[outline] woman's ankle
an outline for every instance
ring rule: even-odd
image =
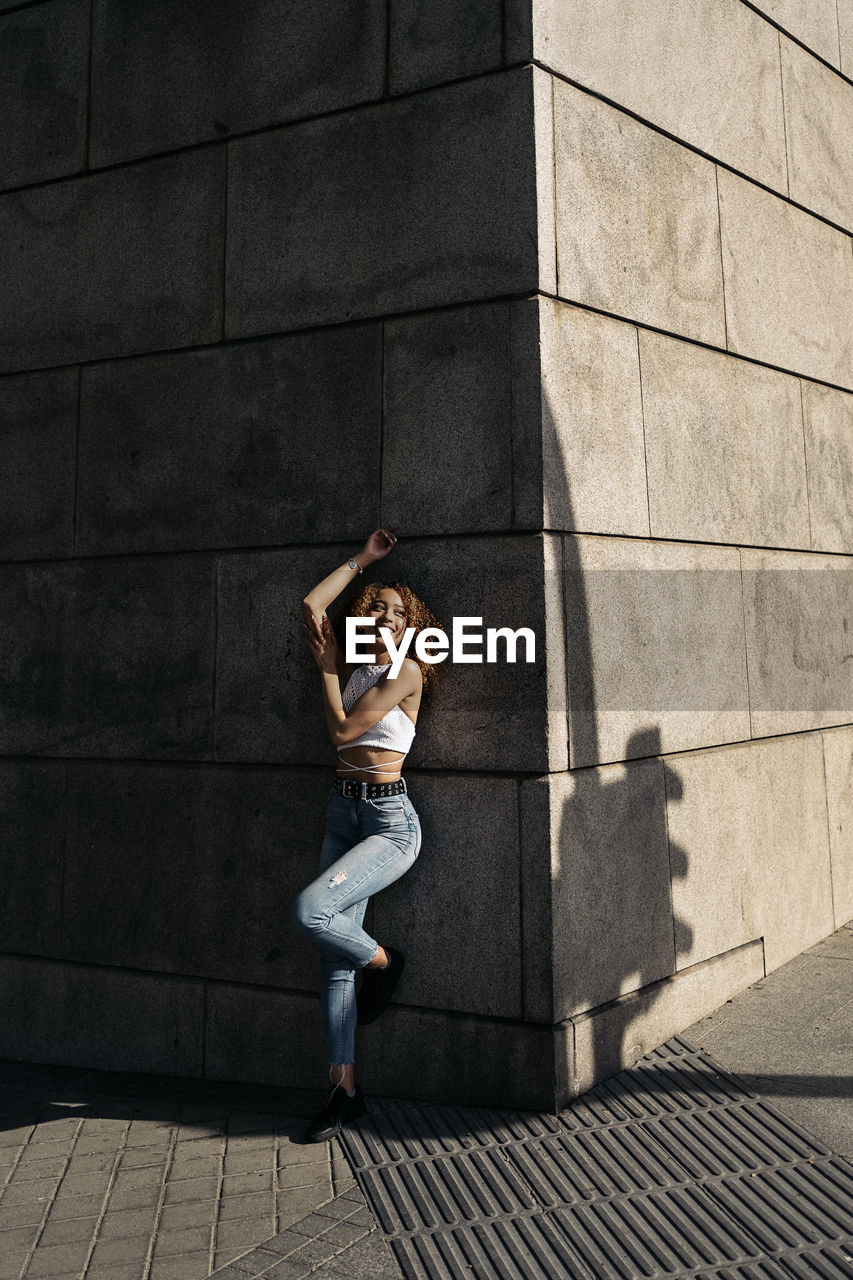
[[[352,1064],[330,1064],[330,1081],[333,1090],[339,1087],[343,1088],[351,1097],[355,1091],[354,1063]]]
[[[369,969],[383,969],[387,967],[390,962],[390,958],[383,947],[378,946],[377,951],[366,967]]]

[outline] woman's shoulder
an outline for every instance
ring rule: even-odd
[[[401,665],[400,674],[405,672],[408,683],[414,684],[416,681],[419,686],[422,682],[422,676],[421,669],[416,661],[409,657],[405,657]]]
[[[400,674],[405,673],[407,691],[400,700],[406,702],[409,709],[419,706],[423,690],[423,676],[419,666],[412,658],[407,658],[403,661]]]

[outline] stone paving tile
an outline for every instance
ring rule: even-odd
[[[170,1183],[190,1179],[218,1177],[222,1161],[221,1155],[196,1158],[175,1157],[169,1167],[167,1181]]]
[[[36,1161],[27,1163],[23,1159],[15,1168],[11,1180],[15,1185],[20,1186],[25,1183],[44,1182],[58,1183],[64,1172],[66,1162],[62,1160]]]
[[[82,1155],[89,1155],[101,1152],[107,1152],[114,1156],[118,1145],[127,1126],[123,1125],[112,1133],[101,1132],[90,1136],[85,1128],[81,1134],[74,1150]]]
[[[39,1238],[39,1249],[55,1244],[78,1241],[89,1241],[94,1237],[98,1222],[98,1217],[89,1217],[49,1220]],[[30,1231],[30,1241],[33,1235]]]
[[[166,1231],[213,1224],[217,1216],[217,1201],[212,1200],[190,1201],[171,1205],[165,1204],[162,1208],[159,1221],[160,1230]],[[109,1219],[109,1213],[105,1219],[105,1226]]]
[[[271,1216],[267,1215],[263,1217],[236,1219],[226,1222],[219,1221],[217,1232],[217,1251],[231,1250],[229,1260],[253,1244],[260,1244],[273,1233]]]
[[[270,1211],[274,1200],[268,1192],[259,1192],[242,1195],[234,1195],[220,1201],[219,1206],[219,1222],[225,1222],[237,1219],[261,1218],[266,1212]]]
[[[51,1139],[30,1144],[29,1148],[25,1149],[22,1155],[20,1163],[35,1162],[45,1159],[57,1159],[64,1160],[69,1153],[69,1138]]]
[[[321,1235],[326,1235],[331,1229],[330,1223],[324,1215],[314,1212],[302,1219],[290,1229],[291,1236],[312,1239]]]
[[[123,1264],[113,1262],[105,1267],[95,1266],[88,1269],[86,1273],[86,1280],[141,1280],[143,1272],[143,1265],[141,1261]]]
[[[158,1231],[154,1248],[154,1259],[160,1259],[169,1256],[175,1256],[198,1251],[209,1250],[211,1233],[211,1225],[206,1225],[199,1227],[186,1227],[174,1230]]]
[[[28,1249],[17,1254],[13,1252],[5,1255],[0,1256],[0,1280],[17,1280],[26,1261],[29,1251]]]
[[[276,1151],[272,1142],[262,1147],[255,1145],[247,1149],[237,1147],[236,1143],[230,1141],[225,1160],[225,1176],[241,1173],[249,1173],[262,1170],[272,1169],[275,1163]]]
[[[127,1189],[151,1186],[162,1182],[162,1170],[156,1166],[142,1166],[125,1169],[121,1167],[116,1174],[115,1184],[118,1189]]]
[[[95,1097],[85,1108],[86,1114],[84,1129],[86,1133],[93,1135],[109,1134],[113,1136],[127,1128],[133,1117],[134,1112],[132,1105],[120,1106],[104,1098],[100,1102]]]
[[[363,1226],[359,1226],[353,1223],[344,1221],[335,1223],[325,1234],[324,1238],[330,1241],[339,1248],[344,1249],[358,1241],[364,1239],[369,1231]]]
[[[138,1187],[124,1187],[113,1190],[110,1196],[109,1205],[109,1210],[140,1208],[157,1205],[160,1197],[160,1188],[158,1184]]]
[[[329,1166],[309,1165],[301,1165],[291,1169],[286,1169],[279,1172],[279,1184],[282,1194],[327,1185],[329,1181]]]
[[[166,1183],[165,1191],[165,1203],[170,1204],[182,1202],[213,1199],[218,1193],[218,1180],[214,1178],[193,1178]]]
[[[39,1245],[27,1269],[27,1277],[49,1276],[62,1271],[81,1271],[89,1255],[89,1240],[44,1246]]]
[[[340,1251],[332,1244],[323,1237],[306,1240],[305,1244],[301,1245],[289,1256],[290,1260],[315,1267],[327,1262]]]
[[[84,1217],[100,1214],[104,1201],[104,1195],[94,1195],[70,1196],[56,1199],[50,1209],[50,1220],[54,1221]],[[0,1217],[3,1212],[3,1208],[0,1204]],[[42,1211],[48,1206],[42,1206]]]
[[[156,1206],[152,1205],[142,1209],[114,1210],[110,1206],[104,1215],[99,1232],[101,1239],[118,1239],[150,1235],[156,1224]]]
[[[281,1122],[276,1126],[271,1116],[264,1116],[263,1123],[251,1128],[243,1118],[237,1124],[229,1124],[227,1137],[228,1149],[234,1152],[242,1150],[247,1151],[253,1149],[273,1147],[284,1130]]]
[[[133,1262],[141,1261],[146,1257],[149,1247],[150,1237],[147,1233],[142,1236],[107,1240],[101,1239],[96,1243],[92,1256],[92,1267],[102,1268],[119,1265],[128,1266]]]
[[[271,1169],[267,1171],[259,1171],[229,1174],[225,1174],[223,1178],[223,1195],[236,1195],[253,1193],[261,1191],[273,1191],[273,1173]]]
[[[73,1271],[67,1271],[59,1273],[51,1273],[49,1280],[79,1280],[80,1272],[78,1269]]]
[[[208,1251],[187,1254],[180,1257],[170,1257],[159,1261],[154,1257],[151,1267],[147,1280],[201,1280],[208,1275],[209,1267],[209,1255]]]
[[[263,1273],[280,1260],[280,1255],[270,1251],[261,1246],[252,1250],[247,1256],[235,1258],[229,1265],[244,1276],[255,1276]]]
[[[322,1184],[303,1188],[287,1193],[287,1198],[280,1205],[278,1217],[278,1225],[279,1231],[284,1231],[314,1210],[331,1195],[331,1191],[326,1189]]]
[[[353,1213],[355,1206],[353,1201],[340,1194],[333,1200],[318,1207],[316,1213],[322,1217],[328,1218],[335,1222],[349,1218]]]
[[[282,1140],[279,1145],[278,1160],[279,1164],[289,1166],[296,1163],[312,1163],[322,1160],[328,1161],[329,1157],[327,1144],[315,1143],[301,1143],[288,1138]]]
[[[37,1203],[25,1202],[18,1205],[0,1205],[0,1233],[19,1226],[38,1225],[44,1216],[46,1205]]]
[[[0,1256],[10,1252],[24,1251],[32,1244],[34,1232],[26,1226],[0,1231]]]
[[[218,1155],[222,1151],[227,1135],[223,1133],[214,1135],[205,1135],[178,1125],[172,1127],[175,1134],[175,1157],[201,1158],[205,1156]]]
[[[124,1148],[121,1157],[121,1168],[125,1169],[154,1166],[163,1167],[167,1159],[168,1147],[150,1146],[141,1146],[132,1148]]]
[[[301,1280],[307,1273],[304,1265],[287,1259],[283,1259],[269,1270],[264,1272],[264,1280]],[[217,1273],[217,1280],[219,1280],[225,1273]],[[350,1280],[355,1280],[351,1275]]]
[[[30,1203],[47,1200],[56,1187],[56,1179],[39,1181],[25,1181],[18,1183],[14,1181],[5,1187],[2,1199],[2,1206],[26,1202]]]
[[[79,1174],[109,1172],[113,1167],[116,1161],[115,1143],[113,1148],[90,1154],[77,1154],[76,1149],[68,1164],[68,1173],[75,1175]]]

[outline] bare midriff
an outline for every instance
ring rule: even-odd
[[[405,758],[401,752],[366,746],[348,747],[344,745],[339,750],[339,766],[336,772],[339,777],[360,782],[389,782],[398,780],[401,776],[402,765]],[[386,769],[377,768],[383,764],[388,765]],[[351,767],[342,769],[343,764]]]

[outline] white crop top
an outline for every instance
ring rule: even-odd
[[[394,750],[408,753],[417,729],[411,720],[398,703],[376,723],[357,737],[341,746],[345,748],[358,745]],[[347,715],[353,705],[388,669],[389,664],[367,664],[360,665],[353,673],[342,695],[344,709]],[[380,767],[386,770],[399,762],[390,762]]]

